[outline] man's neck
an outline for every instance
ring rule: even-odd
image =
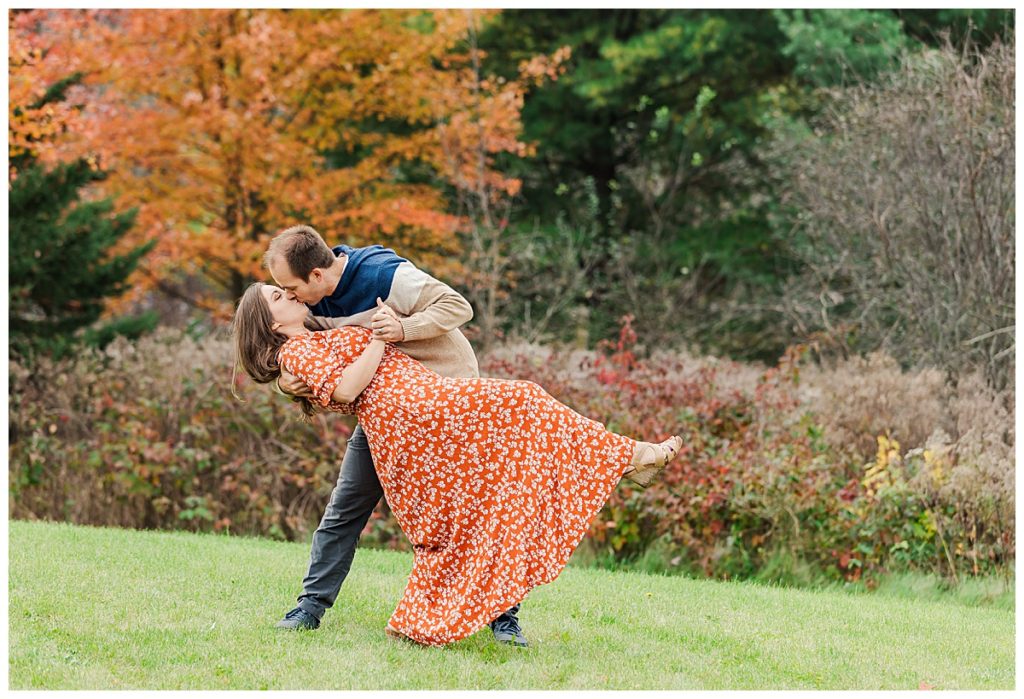
[[[331,267],[324,271],[325,296],[330,296],[336,288],[342,276],[348,260],[348,256],[344,254],[340,254],[335,260]]]

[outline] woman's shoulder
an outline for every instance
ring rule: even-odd
[[[288,338],[279,348],[277,354],[278,363],[283,365],[288,359],[294,358],[302,355],[311,348],[313,340],[311,336],[313,333],[299,335]]]

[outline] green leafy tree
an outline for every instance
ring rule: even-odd
[[[758,179],[749,175],[759,164],[750,156],[775,112],[793,113],[808,109],[808,100],[792,77],[792,61],[780,52],[787,40],[770,13],[702,10],[617,10],[601,11],[513,11],[502,13],[483,42],[494,62],[514,65],[529,54],[569,44],[573,56],[564,77],[529,94],[523,112],[526,139],[537,143],[537,158],[517,164],[524,182],[524,208],[520,220],[531,231],[535,221],[555,222],[564,211],[566,224],[591,234],[589,244],[577,246],[590,283],[579,299],[589,310],[591,338],[608,336],[625,307],[637,315],[637,327],[645,338],[698,340],[716,335],[706,323],[694,322],[712,304],[734,294],[736,287],[769,285],[787,263],[779,258],[755,192]]]
[[[794,75],[803,81],[817,87],[852,82],[868,81],[881,72],[894,69],[898,64],[899,53],[911,45],[911,39],[905,34],[901,20],[894,14],[886,10],[813,10],[797,9],[793,10],[774,10],[773,15],[788,41],[782,48],[782,54],[795,60]]]

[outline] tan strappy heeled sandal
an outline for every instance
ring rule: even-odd
[[[644,488],[648,487],[655,477],[678,453],[682,445],[682,439],[678,436],[674,436],[658,444],[641,442],[635,452],[631,461],[629,469],[622,476]]]

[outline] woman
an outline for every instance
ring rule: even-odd
[[[387,634],[429,645],[444,645],[468,636],[522,600],[532,587],[554,580],[622,476],[645,487],[682,446],[678,436],[656,445],[615,434],[561,404],[533,382],[492,379],[459,379],[440,376],[359,326],[312,333],[305,325],[308,308],[275,286],[255,283],[244,293],[235,315],[235,341],[239,363],[256,382],[270,383],[285,369],[308,383],[314,398],[301,400],[307,415],[319,408],[359,416],[386,499],[414,550],[414,565],[403,596],[385,628]]]

